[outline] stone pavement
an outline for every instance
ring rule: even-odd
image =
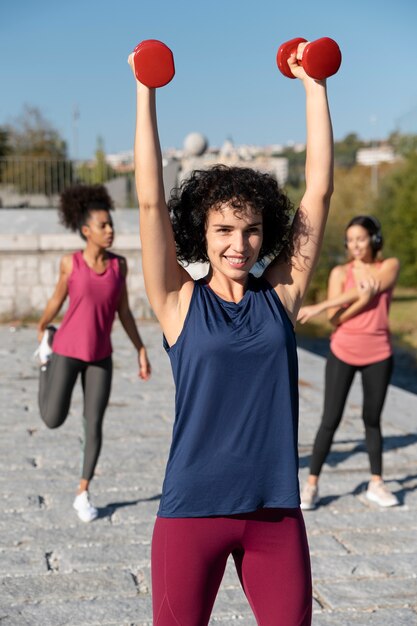
[[[0,417],[0,624],[6,626],[125,626],[151,626],[150,565],[150,541],[170,439],[173,411],[173,387],[168,359],[162,349],[160,331],[154,322],[140,325],[153,365],[153,379],[146,384],[137,380],[134,354],[126,337],[117,324],[114,331],[115,371],[112,396],[104,427],[105,440],[91,496],[101,511],[99,519],[90,524],[80,523],[71,507],[80,466],[81,392],[76,390],[69,419],[58,431],[48,431],[39,418],[37,406],[37,367],[31,356],[35,343],[35,329],[0,327],[1,412]],[[384,413],[385,455],[385,475],[402,506],[382,511],[364,498],[368,470],[360,414],[360,389],[357,383],[349,398],[347,411],[321,479],[322,507],[305,515],[311,551],[314,586],[314,626],[411,626],[417,623],[417,396],[391,386]],[[300,443],[301,480],[307,475],[309,454],[322,407],[323,358],[300,349],[300,382],[301,404]],[[256,626],[232,565],[229,564],[215,606],[211,624]]]

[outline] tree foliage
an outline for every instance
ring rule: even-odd
[[[102,137],[97,137],[97,146],[94,161],[81,164],[77,169],[77,178],[82,182],[88,184],[102,184],[111,179],[114,178],[115,174],[114,170],[107,162],[104,147],[104,142]]]
[[[9,141],[13,154],[21,157],[67,159],[67,147],[65,142],[37,107],[25,105],[23,109],[23,113],[15,120],[13,124],[8,126]]]
[[[355,166],[357,151],[367,145],[354,133],[349,133],[343,140],[335,142],[334,151],[335,163],[337,167],[350,168]]]
[[[39,194],[52,195],[60,192],[64,186],[72,182],[72,166],[67,158],[67,145],[58,132],[45,118],[38,108],[26,105],[21,115],[11,124],[6,127],[9,150],[5,164],[2,170],[2,180],[12,186],[19,192],[23,194]]]
[[[11,148],[9,144],[9,134],[6,128],[0,127],[0,158],[6,157],[11,151]]]
[[[402,163],[391,171],[383,180],[378,201],[378,216],[382,222],[385,244],[384,250],[387,254],[397,256],[401,261],[400,284],[407,286],[415,286],[417,282],[417,153],[413,150]]]
[[[335,265],[345,262],[346,258],[344,244],[345,228],[350,219],[356,215],[363,214],[376,214],[375,199],[371,190],[371,176],[370,167],[356,166],[349,169],[341,168],[336,168],[334,178],[335,182],[329,215],[324,238],[322,252],[310,286],[307,298],[311,303],[322,298],[326,292],[328,276],[331,270]]]

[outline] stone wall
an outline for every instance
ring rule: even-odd
[[[52,209],[2,209],[0,213],[0,321],[5,321],[28,318],[37,320],[45,307],[47,300],[52,294],[58,278],[61,257],[83,247],[84,241],[76,234],[70,234],[58,223],[57,212]],[[142,271],[138,211],[130,209],[116,209],[113,214],[116,235],[113,249],[115,253],[126,257],[128,264],[128,292],[131,309],[136,318],[150,319],[154,317],[146,296]],[[195,278],[205,274],[205,266],[198,264],[190,268],[190,272]],[[66,303],[61,311],[65,311]]]
[[[52,294],[58,278],[61,257],[65,254],[81,248],[83,243],[77,235],[56,234],[34,235],[0,235],[0,320],[5,321],[12,319],[37,318],[45,307],[47,300]],[[145,294],[141,263],[141,255],[139,237],[134,235],[119,235],[116,239],[113,251],[126,257],[129,269],[128,276],[128,290],[131,307],[135,317],[150,319],[153,315]]]

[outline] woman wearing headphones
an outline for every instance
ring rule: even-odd
[[[316,436],[310,466],[310,474],[301,495],[301,508],[305,510],[314,509],[319,502],[318,481],[322,466],[329,452],[334,436],[342,417],[346,400],[356,371],[361,371],[363,390],[363,400],[362,417],[364,422],[367,449],[370,461],[371,477],[366,494],[368,499],[383,507],[396,506],[399,500],[389,491],[382,478],[382,455],[381,414],[393,366],[393,360],[388,319],[391,296],[399,274],[400,265],[397,258],[378,259],[378,253],[384,243],[379,222],[373,216],[357,216],[350,221],[345,230],[345,243],[350,259],[346,264],[334,267],[329,277],[327,301],[301,308],[297,319],[302,323],[326,310],[329,320],[335,328],[331,337],[330,352],[326,366],[324,408],[321,424]]]

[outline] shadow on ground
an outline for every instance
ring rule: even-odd
[[[417,490],[417,475],[409,475],[400,479],[395,479],[395,483],[401,484],[401,489],[392,488],[392,492],[397,496],[399,502],[399,506],[406,504],[406,495],[416,490]],[[331,494],[320,498],[317,508],[325,507],[348,495],[353,495],[355,496],[364,495],[367,489],[368,483],[367,481],[362,481],[349,492],[336,494]],[[390,481],[387,481],[388,486]]]
[[[106,506],[98,508],[98,518],[110,517],[119,509],[136,505],[142,503],[155,501],[159,501],[161,497],[161,493],[147,498],[141,498],[133,500],[116,502],[108,503]]]
[[[350,445],[355,444],[353,448],[349,450],[331,450],[326,460],[326,464],[332,468],[336,467],[344,461],[356,454],[366,452],[366,448],[364,439],[356,440],[342,440],[338,439],[334,444],[339,445]],[[405,435],[384,436],[384,452],[401,449],[413,445],[417,443],[417,434],[409,434]],[[301,468],[309,467],[310,459],[310,454],[306,455],[300,455],[299,464]]]

